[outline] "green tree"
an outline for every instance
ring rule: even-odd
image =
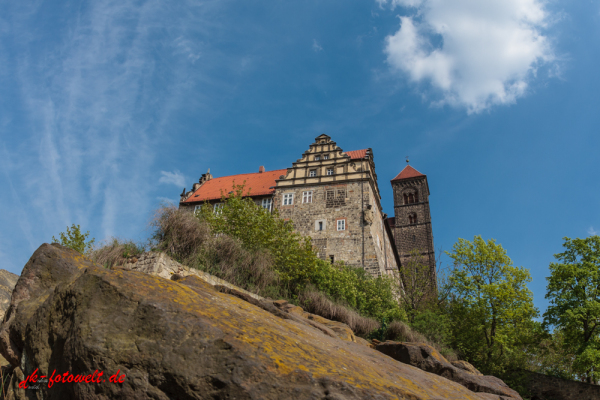
[[[486,242],[479,236],[475,236],[473,242],[461,238],[453,247],[453,251],[447,254],[453,259],[454,265],[449,278],[452,299],[449,306],[452,323],[454,347],[483,372],[503,375],[508,369],[517,367],[524,362],[523,344],[527,342],[527,334],[531,332],[534,318],[539,314],[533,304],[533,295],[526,285],[531,279],[529,271],[521,267],[515,267],[503,248],[492,239]]]
[[[401,298],[402,305],[406,311],[409,321],[412,324],[416,315],[433,305],[434,298],[436,294],[436,290],[434,282],[435,275],[418,250],[412,250],[409,257],[400,268],[400,273],[403,284],[403,294]]]
[[[573,371],[586,378],[589,383],[599,382],[600,374],[600,236],[595,235],[584,239],[571,239],[565,236],[563,245],[565,252],[553,255],[559,262],[549,264],[551,276],[547,278],[548,282],[546,298],[550,300],[550,305],[544,315],[546,324],[556,327],[560,330],[563,337],[563,350],[574,354]]]
[[[64,246],[68,247],[81,253],[84,254],[90,251],[96,239],[92,238],[91,240],[87,241],[86,240],[89,235],[89,231],[84,234],[82,234],[80,229],[80,225],[71,224],[73,225],[69,228],[67,225],[66,232],[59,233],[60,241],[53,236],[51,240],[55,243],[59,243]]]

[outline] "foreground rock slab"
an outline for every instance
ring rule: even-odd
[[[375,349],[403,363],[411,365],[428,372],[442,376],[463,386],[474,392],[479,392],[491,399],[500,396],[504,399],[515,399],[522,400],[521,396],[498,378],[493,376],[484,376],[470,364],[465,362],[457,363],[459,367],[453,365],[444,358],[437,350],[430,346],[422,343],[418,343],[386,341],[387,342],[377,343]]]
[[[313,327],[283,318],[235,296],[219,292],[206,282],[195,278],[183,279],[179,282],[139,272],[123,270],[112,271],[96,265],[77,253],[58,245],[44,244],[33,254],[17,283],[5,321],[0,330],[0,351],[15,366],[7,397],[17,399],[312,399],[480,399],[484,398],[447,379],[398,362],[368,347],[328,335]],[[18,388],[18,382],[36,369],[40,375],[61,374],[68,371],[74,375],[103,371],[105,380],[98,383],[56,383],[50,388],[43,382],[37,390]],[[110,383],[108,377],[119,370],[124,382]]]

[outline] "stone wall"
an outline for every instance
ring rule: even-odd
[[[521,374],[525,375],[527,380],[527,387],[531,394],[531,400],[596,400],[600,399],[600,386],[581,382],[568,380],[560,378],[522,370]]]

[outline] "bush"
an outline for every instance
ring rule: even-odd
[[[152,223],[155,230],[153,237],[153,246],[155,250],[163,251],[182,264],[207,272],[244,289],[265,297],[285,297],[285,288],[281,287],[278,273],[274,270],[272,257],[265,250],[258,250],[252,251],[245,248],[240,240],[223,234],[214,235],[208,223],[197,218],[191,213],[179,210],[174,207],[163,207],[157,211]]]
[[[141,255],[145,250],[144,246],[137,244],[132,241],[120,240],[116,238],[112,238],[100,245],[100,246],[90,251],[90,258],[94,261],[108,268],[112,268],[113,266],[122,265],[130,261],[131,258]]]
[[[59,233],[60,241],[53,236],[52,239],[53,243],[59,243],[62,245],[84,254],[90,251],[95,241],[94,237],[91,240],[87,241],[86,240],[89,235],[89,231],[84,234],[81,233],[80,229],[80,225],[71,224],[73,225],[69,228],[67,225],[66,232]]]
[[[377,319],[398,320],[405,316],[397,301],[398,295],[394,279],[388,276],[373,278],[363,269],[349,266],[339,263],[332,265],[328,262],[317,257],[309,237],[304,237],[294,231],[293,222],[280,219],[277,209],[271,212],[255,204],[251,198],[243,198],[243,185],[238,185],[233,188],[234,194],[228,198],[222,197],[223,207],[217,214],[209,204],[204,205],[197,215],[199,220],[208,224],[212,232],[218,235],[226,235],[240,240],[244,248],[250,251],[266,251],[272,258],[273,262],[272,266],[278,275],[280,284],[285,290],[291,301],[297,301],[300,294],[310,285],[322,292],[335,302],[344,304],[356,310],[362,315]]]

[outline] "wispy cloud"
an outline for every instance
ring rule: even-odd
[[[0,86],[3,90],[0,124],[3,141],[0,184],[9,189],[0,199],[5,209],[27,210],[0,217],[3,226],[19,227],[31,247],[36,247],[74,222],[98,238],[132,234],[132,228],[124,232],[122,225],[143,227],[156,198],[154,193],[157,172],[156,155],[172,133],[173,113],[180,109],[200,81],[206,87],[216,84],[205,76],[212,65],[206,61],[202,66],[194,65],[206,50],[202,38],[218,26],[205,15],[217,2],[197,3],[186,1],[173,5],[155,0],[135,1],[97,0],[84,7],[73,7],[67,2],[59,4],[61,20],[49,20],[43,29],[33,29],[48,11],[46,3],[3,3],[0,8],[3,19],[0,30]],[[183,186],[181,172],[163,172],[159,182]],[[11,241],[7,230],[1,230],[0,241]],[[23,254],[31,254],[30,249],[23,249]]]
[[[598,232],[592,227],[594,226],[590,226],[587,232],[589,235],[593,236],[598,235]]]
[[[400,29],[386,38],[385,51],[389,65],[415,83],[429,82],[433,91],[425,90],[428,96],[438,95],[438,100],[433,100],[434,104],[447,104],[464,107],[471,113],[482,111],[494,105],[514,103],[517,99],[527,93],[529,83],[535,76],[539,65],[550,63],[555,59],[550,41],[542,32],[550,19],[543,0],[490,0],[485,2],[468,0],[376,0],[382,6],[387,5],[392,9],[401,6],[404,15],[400,16]]]
[[[316,39],[313,39],[313,43],[312,47],[313,51],[318,52],[323,51],[323,50],[322,46],[318,43]]]
[[[184,187],[185,183],[185,178],[181,172],[177,171],[171,172],[165,171],[161,171],[161,176],[158,183],[171,184],[181,188]]]

